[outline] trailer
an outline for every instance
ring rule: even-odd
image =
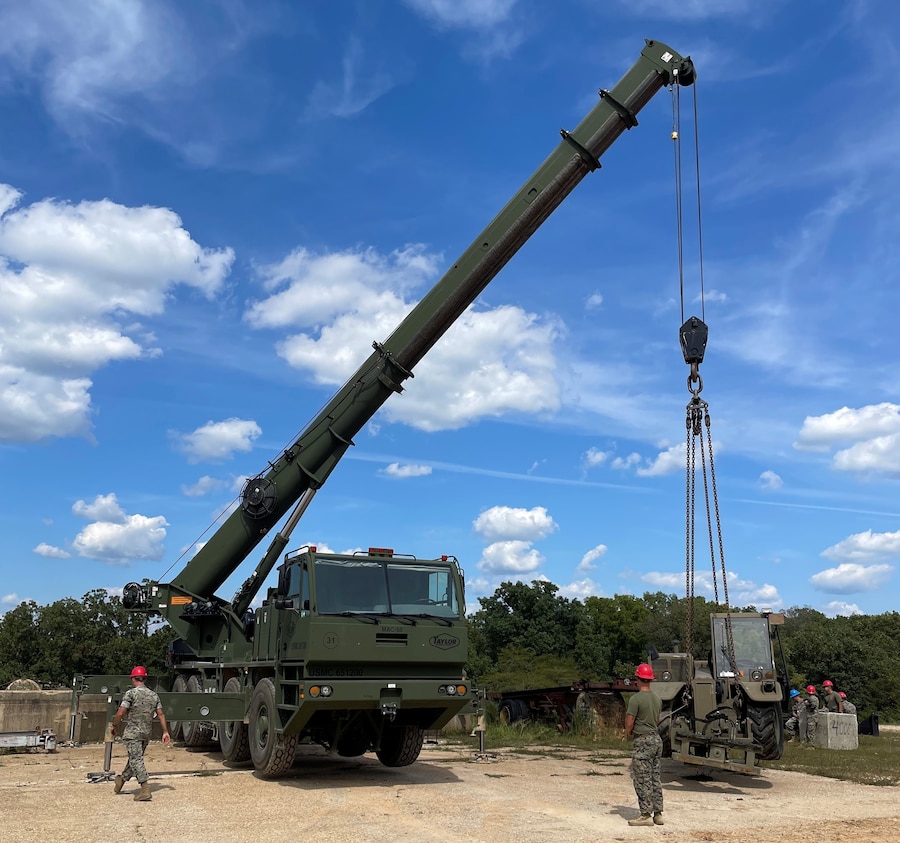
[[[617,679],[610,682],[577,680],[566,686],[488,693],[486,697],[497,705],[499,721],[506,725],[528,721],[536,723],[555,724],[559,732],[569,731],[581,724],[593,731],[598,727],[613,728],[623,728],[626,708],[624,694],[638,690],[631,679]]]
[[[35,729],[31,730],[0,732],[0,748],[41,748],[48,752],[56,752],[56,733],[49,729]]]

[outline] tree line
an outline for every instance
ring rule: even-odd
[[[469,618],[468,676],[491,690],[506,691],[566,685],[576,679],[603,681],[632,675],[636,664],[647,660],[649,645],[662,652],[683,650],[690,605],[686,599],[661,592],[580,599],[564,598],[555,584],[545,581],[503,583],[491,596],[479,598],[480,607]],[[141,663],[152,673],[164,672],[165,651],[172,632],[167,626],[152,628],[146,615],[126,611],[119,600],[100,589],[86,593],[80,602],[70,597],[44,606],[28,601],[0,616],[0,690],[16,678],[29,678],[48,686],[69,687],[74,674],[122,674]],[[808,607],[787,609],[779,634],[792,687],[800,689],[828,678],[856,704],[862,716],[876,710],[884,721],[900,722],[900,613],[830,618]],[[692,634],[695,655],[705,654],[710,646],[709,615],[723,608],[702,597],[694,597]],[[755,606],[732,607],[732,611],[755,611]],[[781,653],[776,645],[776,661],[782,670]]]
[[[508,691],[565,685],[576,679],[604,681],[631,676],[637,664],[648,660],[648,646],[661,652],[683,651],[690,605],[686,598],[660,592],[648,592],[640,596],[589,597],[582,601],[561,596],[557,585],[546,581],[503,583],[492,596],[479,599],[480,608],[470,617],[468,675],[491,690]],[[784,611],[785,623],[779,626],[774,650],[779,673],[786,664],[790,687],[801,690],[829,679],[855,703],[862,717],[876,710],[883,721],[900,722],[900,613],[830,618],[809,607],[793,607]],[[710,615],[725,609],[701,596],[693,598],[692,646],[696,657],[704,656],[711,647]],[[755,606],[731,607],[731,612],[758,611]]]

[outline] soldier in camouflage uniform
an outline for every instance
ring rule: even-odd
[[[840,690],[839,695],[841,697],[843,709],[843,713],[853,714],[855,716],[857,713],[857,709],[855,705],[847,699],[846,693]]]
[[[789,742],[799,733],[799,718],[800,710],[803,704],[803,700],[801,699],[800,692],[795,689],[791,689],[790,693],[791,709],[791,715],[784,723],[784,731]]]
[[[157,694],[145,686],[147,673],[145,667],[137,666],[131,672],[132,687],[125,693],[113,720],[111,731],[114,736],[123,717],[128,713],[128,721],[122,737],[129,757],[122,774],[115,776],[114,793],[120,793],[125,782],[134,775],[141,787],[134,797],[134,801],[150,801],[152,797],[149,784],[149,775],[144,764],[143,756],[151,735],[153,713],[158,716],[162,729],[162,740],[166,745],[171,741],[161,702]]]
[[[634,738],[634,748],[632,756],[632,776],[641,814],[638,818],[627,821],[633,826],[663,825],[663,796],[661,782],[661,772],[662,740],[657,729],[662,705],[660,699],[651,689],[651,682],[655,678],[650,664],[640,664],[636,670],[635,675],[639,689],[629,700],[626,715],[626,735]]]
[[[804,707],[806,715],[806,734],[802,738],[802,742],[812,745],[814,745],[817,726],[817,716],[819,709],[819,700],[816,694],[816,688],[812,685],[808,685],[806,689],[807,693],[807,697],[804,701]]]

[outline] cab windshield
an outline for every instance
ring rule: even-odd
[[[730,620],[731,624],[735,664],[731,664],[726,623],[726,618],[713,617],[713,653],[717,676],[747,675],[754,670],[759,670],[765,673],[774,669],[773,657],[768,624],[765,617],[746,617],[732,616]]]
[[[316,607],[319,614],[339,614],[346,613],[412,615],[429,615],[451,619],[460,618],[460,603],[452,570],[449,566],[387,559],[339,559],[318,557],[315,561],[315,575]]]

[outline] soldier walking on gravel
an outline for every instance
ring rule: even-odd
[[[157,713],[162,729],[162,740],[166,745],[171,741],[160,699],[156,693],[145,686],[147,671],[143,666],[135,666],[131,673],[132,687],[125,693],[119,707],[114,716],[111,731],[114,736],[123,717],[128,713],[128,721],[122,736],[129,759],[121,775],[116,775],[114,783],[114,793],[119,794],[127,781],[134,775],[140,785],[140,790],[135,793],[134,801],[150,801],[152,797],[149,782],[149,775],[144,764],[143,756],[151,735],[153,714]]]
[[[662,739],[659,734],[658,725],[661,709],[661,700],[651,689],[651,683],[655,678],[651,665],[644,663],[637,667],[635,674],[639,690],[629,700],[626,715],[626,735],[635,739],[632,757],[632,776],[641,814],[638,818],[627,821],[632,826],[663,825],[663,796],[661,782]]]

